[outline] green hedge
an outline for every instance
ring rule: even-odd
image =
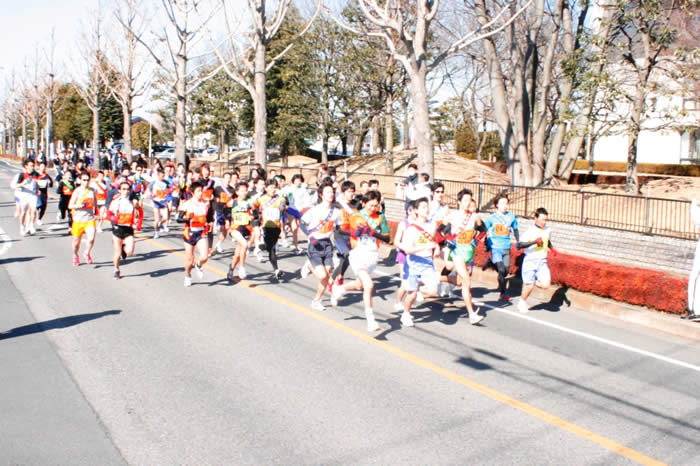
[[[688,164],[689,165],[666,164],[637,164],[637,174],[652,174],[661,175],[684,176],[700,176],[700,165]],[[596,161],[593,166],[593,172],[609,172],[625,174],[627,167],[627,162],[618,162]],[[589,161],[580,159],[575,161],[574,170],[589,171]]]

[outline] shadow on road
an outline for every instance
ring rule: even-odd
[[[28,256],[24,257],[17,257],[2,259],[0,259],[0,265],[3,265],[11,263],[17,263],[28,262],[37,259],[43,258],[46,256]]]
[[[0,333],[0,340],[24,336],[38,333],[56,329],[60,329],[69,327],[106,316],[120,314],[122,310],[110,310],[105,312],[83,314],[68,316],[15,328],[6,332]]]

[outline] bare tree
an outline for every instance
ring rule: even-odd
[[[268,0],[248,0],[247,5],[248,10],[247,17],[248,21],[238,21],[234,12],[241,8],[228,0],[221,0],[227,34],[227,47],[225,52],[212,42],[215,52],[224,71],[250,94],[254,107],[254,137],[255,161],[265,166],[267,162],[266,152],[267,142],[267,119],[265,87],[267,73],[291,48],[295,42],[307,32],[320,8],[320,2],[308,23],[301,31],[280,53],[273,57],[267,57],[267,48],[270,42],[277,34],[290,8],[292,0],[279,0],[268,17]],[[239,34],[235,25],[244,23],[249,30],[243,34]]]
[[[422,169],[434,177],[434,151],[430,124],[429,99],[426,84],[427,74],[433,70],[445,59],[455,52],[466,47],[475,42],[493,35],[507,27],[533,1],[530,0],[506,22],[500,22],[508,7],[504,8],[494,17],[481,23],[472,31],[452,41],[451,45],[437,50],[429,49],[431,37],[430,28],[438,13],[440,0],[412,2],[408,0],[359,0],[360,10],[372,26],[366,31],[355,30],[349,26],[344,26],[355,32],[383,38],[386,46],[395,60],[402,64],[408,74],[409,88],[413,104],[414,127],[419,161]]]
[[[142,34],[134,34],[136,40],[142,44],[153,58],[160,69],[162,82],[165,86],[164,90],[174,96],[176,101],[175,120],[175,154],[177,163],[186,163],[187,98],[199,85],[217,74],[222,67],[211,67],[208,73],[201,73],[202,68],[210,66],[203,58],[211,54],[208,50],[198,55],[194,55],[201,37],[201,33],[218,9],[214,8],[207,15],[201,16],[199,9],[204,0],[162,0],[163,8],[167,18],[167,23],[156,36],[159,42],[164,45],[167,58],[163,60],[155,51],[152,45],[146,42]],[[191,62],[198,63],[193,67],[189,67]],[[133,28],[127,26],[127,29],[133,32]]]
[[[96,68],[101,74],[103,83],[109,87],[111,94],[121,106],[123,117],[123,134],[124,142],[123,151],[130,163],[132,159],[132,146],[131,123],[134,110],[134,102],[136,98],[146,93],[152,81],[147,78],[148,64],[138,52],[138,43],[143,44],[151,52],[149,41],[145,40],[145,35],[149,21],[145,14],[143,5],[140,0],[119,0],[113,10],[114,16],[120,26],[110,39],[106,54],[110,59],[105,61],[105,66],[100,66]],[[184,147],[182,159],[184,162]]]
[[[88,26],[83,25],[83,38],[79,48],[80,62],[85,63],[88,67],[84,70],[86,79],[74,78],[73,86],[92,112],[92,148],[95,155],[94,159],[95,163],[99,163],[100,137],[100,112],[104,104],[105,90],[105,82],[103,78],[104,56],[102,45],[102,12],[98,1],[98,10],[89,14],[95,22]]]

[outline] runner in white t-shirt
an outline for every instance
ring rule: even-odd
[[[526,313],[530,311],[526,301],[535,286],[543,288],[548,288],[551,283],[551,276],[547,261],[547,254],[550,248],[555,256],[557,252],[552,248],[551,237],[551,230],[547,227],[548,213],[545,208],[540,207],[536,210],[534,218],[535,222],[534,226],[523,235],[518,243],[518,249],[525,249],[525,256],[521,267],[523,287],[520,299],[518,303],[518,310],[522,313]]]

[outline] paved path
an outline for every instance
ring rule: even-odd
[[[18,239],[9,183],[10,166],[0,163],[0,226],[13,241],[0,260],[3,303],[0,320],[0,367],[5,375],[2,411],[15,406],[11,422],[0,423],[0,456],[9,463],[54,464],[91,464],[125,461],[130,464],[330,464],[615,464],[646,463],[697,464],[700,427],[700,345],[602,316],[567,309],[541,308],[522,318],[512,306],[499,305],[491,284],[475,283],[475,297],[486,304],[487,317],[480,326],[470,326],[458,300],[424,304],[415,311],[416,327],[403,329],[391,306],[397,281],[389,275],[379,275],[375,307],[382,332],[367,334],[359,295],[346,296],[339,307],[319,314],[308,310],[315,282],[297,274],[303,259],[282,251],[281,268],[288,272],[282,285],[271,280],[269,264],[250,260],[248,281],[229,285],[224,278],[232,247],[206,265],[205,278],[183,288],[182,243],[179,231],[151,241],[148,227],[137,243],[136,256],[122,267],[123,280],[112,280],[110,231],[98,235],[94,265],[72,267],[68,231],[45,225],[35,237]],[[24,361],[35,364],[29,381],[19,372]],[[55,219],[56,205],[52,202],[46,219]],[[77,426],[59,434],[53,425]]]

